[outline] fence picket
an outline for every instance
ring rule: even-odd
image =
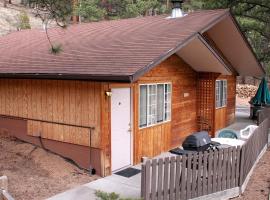
[[[231,181],[230,185],[233,189],[235,187],[236,177],[235,179],[236,173],[236,158],[237,160],[236,155],[236,150],[238,150],[234,147],[232,150],[232,161],[231,176]]]
[[[207,167],[207,163],[208,153],[205,151],[203,154],[203,177],[202,181],[203,195],[206,195],[207,193],[207,172],[208,174]]]
[[[187,196],[186,194],[187,199],[190,199],[191,197],[191,187],[192,175],[192,171],[191,166],[192,168],[191,164],[192,165],[193,154],[188,154],[188,158],[186,159],[188,159],[187,168],[187,181],[186,179],[187,183]]]
[[[239,186],[240,176],[240,168],[241,154],[241,147],[239,146],[237,146],[237,153],[236,151],[237,156],[236,169],[236,173],[235,186]]]
[[[194,154],[193,158],[192,173],[192,180],[191,184],[192,182],[191,186],[192,184],[191,189],[191,198],[193,198],[197,196],[196,194],[197,194],[196,190],[197,188],[196,186],[198,174],[197,175],[198,169],[197,171],[198,167],[198,154]]]
[[[145,164],[142,164],[141,175],[141,197],[145,198],[145,193],[146,195],[145,188],[146,188],[145,183],[146,176],[145,175],[146,173],[145,172],[146,168],[145,170],[146,167]]]
[[[150,174],[150,170],[151,162],[149,159],[147,162],[146,160],[145,175],[146,173],[145,184],[145,195],[144,199],[147,200],[151,199],[150,198],[150,181],[151,179]]]
[[[170,163],[169,157],[167,157],[165,158],[164,173],[164,188],[163,186],[164,194],[164,199],[166,200],[168,199],[169,191],[168,192],[169,188],[168,189],[169,185],[169,161]]]
[[[162,186],[163,178],[163,162],[164,162],[163,158],[160,158],[158,161],[158,187],[157,191],[158,195],[158,200],[162,200],[163,198],[163,190]]]
[[[228,152],[227,167],[227,178],[226,182],[227,181],[226,185],[226,189],[232,188],[231,187],[231,179],[232,179],[231,175],[232,159],[232,149],[233,149],[231,146],[229,149],[228,147]]]
[[[197,183],[198,181],[198,185],[197,188],[198,186],[197,196],[201,196],[202,194],[202,172],[203,174],[202,168],[203,170],[202,166],[203,168],[202,163],[202,152],[199,152],[198,167],[198,179]]]
[[[182,162],[181,169],[182,169],[181,174],[181,187],[180,198],[181,200],[185,200],[186,198],[186,187],[187,183],[186,178],[186,170],[187,172],[186,165],[187,158],[185,154],[182,158]]]
[[[227,181],[226,179],[227,173],[226,174],[227,170],[228,152],[228,148],[224,149],[223,159],[222,170],[222,190],[225,190],[226,188],[226,181]]]
[[[207,186],[208,184],[207,189],[208,187],[207,194],[213,193],[212,192],[212,186],[213,180],[213,176],[212,172],[213,173],[212,169],[213,161],[213,152],[211,149],[209,152],[208,162],[207,160],[208,166],[208,181]]]
[[[171,157],[170,168],[170,184],[169,195],[169,199],[172,200],[174,199],[175,187],[175,166],[176,162],[175,161],[175,157]]]
[[[156,193],[157,189],[156,191],[157,187],[156,185],[157,183],[157,160],[155,159],[153,160],[152,161],[152,175],[151,190],[151,198],[152,200],[156,200]]]
[[[213,161],[213,182],[212,191],[215,192],[217,191],[217,179],[218,173],[217,174],[218,165],[217,167],[218,163],[218,151],[216,151],[214,152]]]
[[[181,160],[181,157],[179,156],[177,156],[176,161],[176,181],[175,185],[176,189],[175,199],[180,199],[180,186],[181,170],[181,162],[180,164]]]
[[[217,183],[217,191],[221,191],[221,186],[222,170],[222,165],[223,153],[223,149],[221,149],[219,150],[218,159],[218,165],[217,174],[218,178]]]

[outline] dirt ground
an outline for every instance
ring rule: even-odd
[[[74,165],[63,159],[63,158],[27,143],[22,142],[6,136],[0,135],[0,176],[5,175],[8,177],[9,183],[9,193],[17,200],[39,200],[47,198],[72,188],[92,181],[98,178],[97,176],[89,176],[87,172],[78,168]]]
[[[269,199],[270,185],[270,158],[269,160],[270,154],[270,150],[269,148],[257,165],[253,173],[246,189],[244,193],[241,197],[237,198],[234,198],[234,200],[265,200]]]
[[[20,0],[12,0],[12,4],[7,4],[7,8],[3,8],[3,0],[0,0],[0,36],[5,35],[12,32],[17,31],[17,29],[19,21],[19,15],[20,15],[22,11],[26,12],[28,17],[29,17],[29,23],[31,27],[31,29],[42,29],[43,25],[41,19],[35,16],[35,14],[32,9],[26,8],[22,5],[20,4]],[[48,27],[54,27],[56,23],[50,22]]]

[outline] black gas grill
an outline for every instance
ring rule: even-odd
[[[187,137],[184,141],[182,145],[184,150],[193,151],[197,151],[197,152],[201,151],[205,151],[210,148],[211,143],[211,139],[207,132],[206,131],[202,131],[191,135]]]
[[[210,137],[206,131],[201,131],[203,132],[198,132],[191,135],[187,137],[184,141],[182,145],[183,147],[183,149],[179,148],[177,148],[170,150],[171,153],[179,155],[184,155],[192,153],[203,152],[212,149],[216,149],[214,148],[220,144],[211,142],[211,138]]]

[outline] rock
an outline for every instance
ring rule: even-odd
[[[258,89],[258,87],[256,86],[245,84],[237,84],[236,91],[236,93],[238,97],[246,99],[246,98],[250,98],[255,96]]]

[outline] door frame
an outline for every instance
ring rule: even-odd
[[[134,89],[132,84],[110,83],[109,86],[110,92],[112,92],[112,89],[129,88],[130,90],[130,124],[131,128],[130,137],[130,165],[122,168],[113,172],[111,168],[111,173],[113,173],[121,170],[124,168],[128,167],[133,166],[134,162],[133,157],[134,159],[134,122],[133,124],[134,116],[134,110],[133,106],[134,100],[133,101],[134,93]],[[112,120],[111,117],[109,122],[110,124],[110,137],[109,135],[110,141],[110,150],[111,154],[110,165],[112,168],[112,142],[111,144],[112,138],[112,128],[111,124]],[[110,98],[110,116],[111,116],[111,103],[112,103]]]

